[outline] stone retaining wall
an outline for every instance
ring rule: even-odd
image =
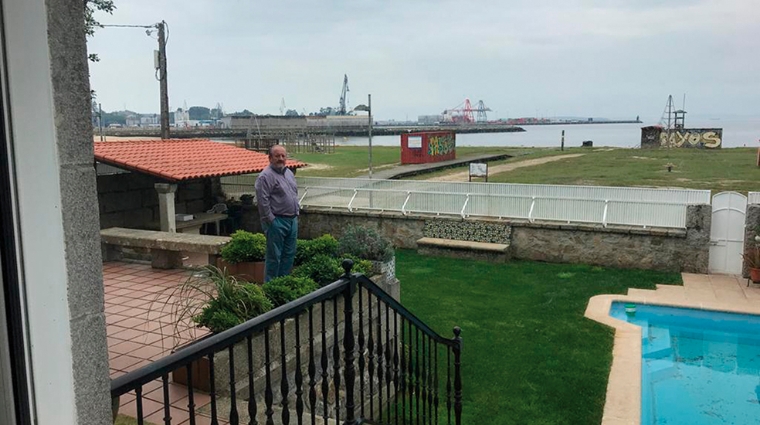
[[[427,216],[422,215],[408,216],[392,212],[352,212],[324,209],[308,208],[301,212],[299,223],[299,237],[309,239],[328,233],[339,238],[348,225],[359,225],[376,229],[392,241],[396,247],[417,249],[416,241],[423,237],[455,237],[467,240],[503,243],[507,241],[510,246],[512,258],[553,262],[580,263],[614,267],[706,273],[709,260],[709,246],[711,219],[711,205],[694,205],[687,208],[687,229],[644,228],[628,226],[610,226],[606,228],[600,225],[583,224],[532,223],[522,220],[508,220]],[[253,206],[244,212],[244,224],[247,230],[258,231],[258,213]]]

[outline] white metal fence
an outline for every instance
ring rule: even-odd
[[[575,223],[589,223],[678,228],[685,228],[687,206],[693,204],[710,204],[710,191],[701,190],[628,188],[611,187],[448,182],[300,177],[298,181],[301,206],[307,206],[346,209],[350,211],[364,210],[395,211],[405,214],[419,213],[468,217],[492,217]],[[253,193],[254,176],[223,177],[223,187],[228,196],[239,196],[244,193]]]
[[[748,204],[760,204],[760,192],[748,192]]]

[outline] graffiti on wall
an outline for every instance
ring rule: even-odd
[[[712,149],[720,148],[722,144],[722,129],[683,129],[671,131],[669,136],[665,130],[660,135],[660,145],[664,147],[705,148]]]
[[[450,134],[440,135],[430,136],[428,139],[428,155],[431,156],[447,155],[455,151],[455,139],[454,135]]]

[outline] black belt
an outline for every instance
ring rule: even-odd
[[[291,219],[297,217],[297,215],[275,215],[275,217],[282,218],[286,218]]]

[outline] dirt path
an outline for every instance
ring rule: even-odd
[[[493,175],[499,173],[511,171],[520,168],[534,166],[557,161],[564,159],[579,157],[586,154],[567,154],[520,161],[493,166],[489,166],[488,174]],[[469,176],[469,171],[464,171],[428,179],[426,180],[435,181],[467,181]]]

